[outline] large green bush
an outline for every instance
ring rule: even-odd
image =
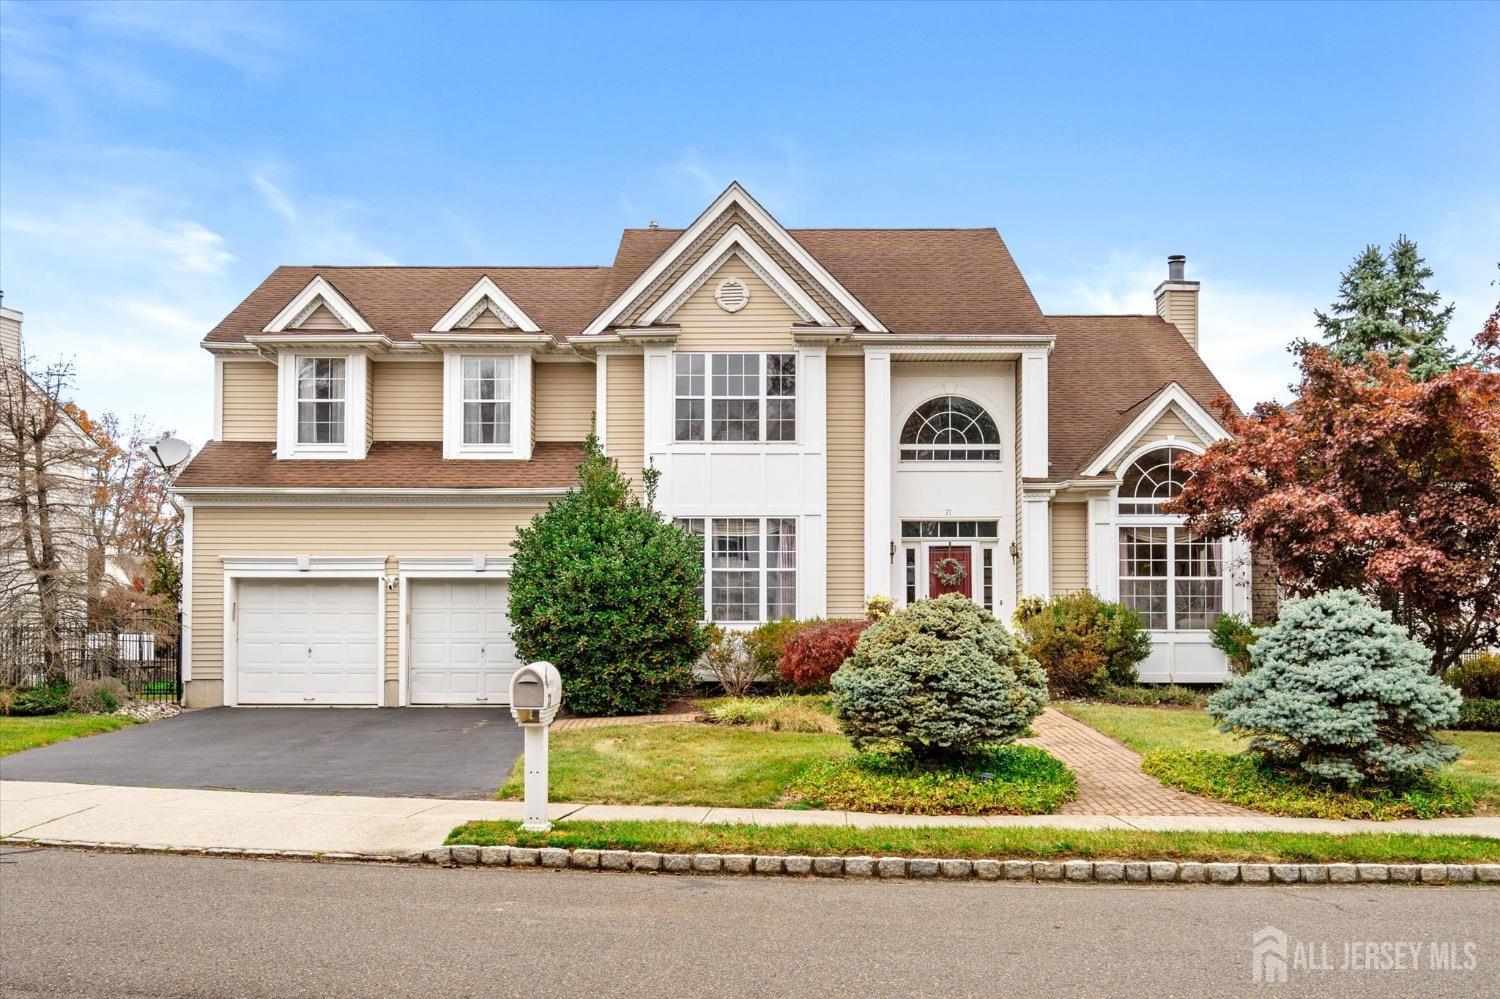
[[[518,532],[510,588],[510,612],[518,651],[527,661],[550,660],[561,672],[568,709],[583,715],[617,715],[653,712],[682,691],[691,678],[692,665],[708,645],[701,617],[702,541],[663,520],[649,505],[630,496],[629,483],[590,435],[585,461],[579,466],[579,484]],[[654,474],[647,472],[648,495],[654,488]]]
[[[1476,656],[1448,670],[1445,678],[1449,684],[1459,690],[1465,699],[1500,699],[1500,653],[1488,652]]]
[[[1012,619],[1023,639],[1027,653],[1041,664],[1053,696],[1075,696],[1103,691],[1111,686],[1127,686],[1136,682],[1138,665],[1151,653],[1151,640],[1138,615],[1118,603],[1104,601],[1089,590],[1053,596],[1049,601],[1031,597],[1020,602]]]
[[[981,756],[989,746],[1007,743],[1021,735],[1047,704],[1046,679],[1039,665],[1017,646],[1003,625],[988,612],[960,595],[950,594],[931,600],[920,601],[872,624],[860,638],[852,655],[832,677],[832,703],[844,732],[859,749],[901,746],[921,762],[952,761]]]
[[[1250,736],[1250,746],[1278,764],[1298,766],[1307,774],[1340,786],[1412,782],[1457,757],[1457,750],[1434,739],[1432,731],[1452,724],[1458,718],[1459,694],[1430,673],[1431,653],[1360,594],[1351,590],[1335,590],[1283,603],[1276,624],[1262,633],[1251,650],[1253,668],[1210,698],[1209,711],[1224,731]]]

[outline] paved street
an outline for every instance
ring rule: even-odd
[[[561,995],[901,995],[1220,996],[1224,995],[1473,996],[1500,990],[1500,892],[1491,889],[1122,887],[843,882],[327,865],[21,850],[0,857],[0,938],[4,948],[0,995],[300,996]],[[1297,943],[1326,944],[1330,971],[1290,970],[1287,984],[1265,989],[1251,979],[1250,934],[1269,923],[1288,933],[1292,963]],[[1340,970],[1346,942],[1421,941],[1420,970]],[[1433,943],[1454,944],[1461,964],[1466,940],[1477,944],[1473,970],[1430,971]]]

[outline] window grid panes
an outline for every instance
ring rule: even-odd
[[[995,608],[994,599],[994,548],[984,547],[982,554],[982,588],[983,606],[993,612]]]
[[[703,518],[677,518],[673,521],[679,528],[696,537],[702,542],[705,537],[705,522]],[[703,617],[704,597],[704,584],[701,580],[696,589],[700,610],[700,617]],[[707,580],[706,571],[702,579]]]
[[[506,445],[510,443],[511,408],[511,359],[507,357],[465,357],[462,361],[462,440],[465,445]]]
[[[1222,544],[1218,539],[1195,539],[1179,526],[1125,527],[1120,530],[1120,601],[1140,615],[1146,627],[1153,630],[1207,630],[1223,608],[1223,577]]]
[[[941,396],[922,404],[905,420],[900,439],[900,459],[905,461],[1000,461],[1000,438],[997,425],[988,412],[976,402],[959,396]]]
[[[344,358],[321,358],[301,357],[297,363],[297,439],[299,444],[342,444],[345,440],[346,387],[346,362]]]
[[[993,539],[998,536],[998,521],[922,521],[902,520],[901,525],[901,537],[906,538],[968,538]]]
[[[1174,528],[1174,561],[1173,570],[1175,627],[1181,629],[1209,629],[1222,608],[1222,579],[1221,543],[1216,539],[1193,538],[1184,529]]]
[[[915,603],[917,599],[917,548],[908,546],[905,550],[905,589],[907,606]]]
[[[707,619],[717,623],[750,623],[796,617],[797,589],[796,518],[730,518],[678,518],[674,521],[680,528],[705,539],[705,586],[707,593]]]
[[[1156,514],[1162,504],[1180,494],[1190,475],[1176,467],[1177,460],[1186,452],[1182,449],[1168,446],[1151,451],[1134,462],[1124,473],[1119,494],[1119,510],[1121,514],[1131,515]]]
[[[796,354],[713,353],[679,353],[674,360],[674,439],[678,442],[791,442],[796,440]]]

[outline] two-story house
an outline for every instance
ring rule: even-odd
[[[1205,631],[1221,610],[1251,610],[1250,561],[1241,542],[1191,539],[1159,506],[1180,486],[1174,455],[1200,450],[1225,433],[1207,407],[1224,390],[1198,356],[1198,288],[1174,256],[1153,316],[1044,316],[996,229],[786,229],[737,184],[685,229],[626,229],[609,267],[281,267],[203,340],[214,360],[215,433],[176,483],[187,510],[188,704],[503,704],[516,655],[505,610],[514,532],[571,485],[591,421],[625,473],[637,478],[648,462],[662,471],[659,510],[705,539],[705,617],[735,626],[782,617],[859,616],[869,595],[886,594],[899,604],[958,591],[1007,619],[1019,596],[1088,587],[1140,610],[1157,641],[1144,680],[1221,680],[1226,666]]]

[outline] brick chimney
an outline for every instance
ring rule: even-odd
[[[1194,350],[1198,350],[1199,300],[1199,282],[1185,280],[1186,256],[1179,254],[1168,256],[1169,276],[1155,290],[1156,311],[1160,317],[1176,326]]]
[[[21,331],[23,316],[21,312],[6,308],[0,303],[0,361],[7,363],[18,363],[21,355]]]

